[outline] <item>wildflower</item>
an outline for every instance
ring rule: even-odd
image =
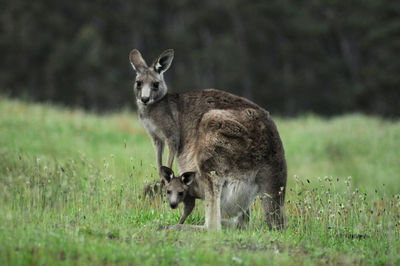
[[[242,259],[241,259],[237,257],[232,257],[232,260],[237,263],[240,264],[243,262]]]

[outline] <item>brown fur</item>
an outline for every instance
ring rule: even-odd
[[[143,104],[140,100],[140,92],[135,92],[138,102],[139,117],[153,140],[157,153],[157,159],[159,170],[162,164],[162,152],[165,141],[168,145],[169,151],[167,166],[171,168],[173,159],[177,157],[179,172],[195,171],[197,180],[204,185],[204,197],[206,201],[206,227],[219,229],[221,220],[220,207],[222,188],[225,182],[233,182],[238,181],[257,188],[257,193],[262,196],[263,205],[267,222],[271,226],[283,227],[284,217],[282,212],[286,183],[286,164],[283,146],[276,127],[268,112],[254,103],[244,98],[222,91],[211,89],[175,94],[167,93],[162,74],[165,68],[161,68],[161,74],[155,73],[157,62],[164,62],[169,59],[168,68],[172,60],[170,51],[168,55],[162,54],[149,69],[141,63],[135,67],[138,73],[137,78],[161,81],[166,93],[157,92],[161,97],[154,96],[153,104]],[[130,56],[132,64],[143,61],[135,49]],[[150,78],[150,72],[154,77]]]

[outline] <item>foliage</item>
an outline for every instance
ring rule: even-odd
[[[0,12],[0,47],[3,56],[0,65],[0,90],[6,91],[12,96],[19,96],[42,101],[53,101],[69,105],[77,105],[100,111],[132,104],[131,82],[133,75],[128,62],[128,55],[131,49],[138,48],[149,61],[166,48],[175,48],[176,54],[174,65],[166,75],[172,92],[212,87],[229,91],[250,98],[275,113],[290,115],[311,112],[330,115],[356,110],[391,117],[400,115],[398,104],[400,100],[400,62],[396,59],[400,51],[400,4],[395,1],[364,0],[338,1],[244,1],[240,0],[222,1],[168,1],[164,0],[134,1],[91,1],[67,2],[40,0],[36,1],[5,1]]]
[[[252,265],[279,264],[399,264],[400,234],[399,156],[400,144],[400,124],[359,115],[340,117],[328,120],[312,116],[277,120],[287,153],[290,174],[286,201],[287,227],[286,231],[269,231],[263,221],[260,203],[258,198],[252,208],[252,220],[247,230],[227,229],[217,233],[165,230],[165,225],[178,223],[182,210],[172,210],[158,197],[152,200],[142,197],[142,190],[145,180],[154,180],[156,173],[154,153],[150,140],[138,123],[135,115],[127,111],[99,116],[80,111],[43,105],[29,104],[0,98],[0,261],[4,264],[143,264],[155,265],[238,264]],[[204,224],[204,205],[199,201],[187,223]]]

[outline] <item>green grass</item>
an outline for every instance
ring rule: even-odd
[[[170,210],[162,198],[144,199],[141,194],[144,181],[157,179],[154,151],[151,142],[137,120],[136,115],[127,111],[101,116],[70,109],[26,103],[0,98],[0,265],[39,264],[147,264],[154,265],[229,264],[258,265],[275,264],[285,265],[314,264],[400,264],[400,122],[356,115],[325,119],[311,115],[292,119],[276,119],[286,151],[289,171],[286,210],[288,222],[286,231],[269,231],[263,221],[259,200],[252,206],[253,216],[248,230],[225,229],[220,232],[202,232],[163,230],[163,226],[178,223],[182,210]],[[204,223],[204,204],[199,200],[195,210],[186,223],[199,224]]]

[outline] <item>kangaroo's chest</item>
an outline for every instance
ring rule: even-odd
[[[140,117],[140,121],[142,125],[145,129],[146,131],[149,135],[157,137],[161,139],[164,139],[165,137],[162,131],[160,126],[153,120],[149,118],[145,117],[144,118]]]

